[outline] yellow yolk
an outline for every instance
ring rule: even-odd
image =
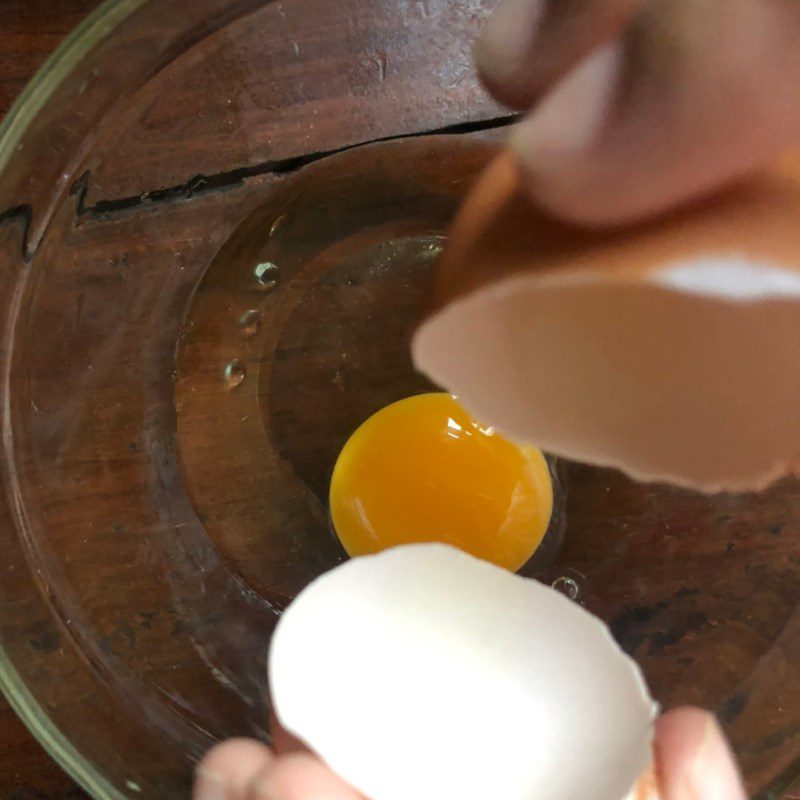
[[[335,465],[330,488],[330,506],[333,527],[346,551],[352,556],[371,554],[399,544],[432,541],[448,543],[515,572],[529,559],[542,540],[550,520],[553,502],[551,477],[544,456],[537,448],[516,445],[473,420],[450,394],[432,393],[407,398],[385,407],[365,421],[346,442]]]

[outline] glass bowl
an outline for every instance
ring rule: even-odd
[[[406,341],[425,307],[427,281],[449,221],[472,181],[496,151],[511,117],[481,90],[471,66],[471,44],[494,3],[483,0],[282,0],[117,0],[100,7],[49,60],[0,127],[0,313],[2,317],[3,561],[0,583],[0,683],[10,702],[53,756],[96,798],[185,797],[195,761],[217,740],[236,734],[269,738],[265,657],[271,630],[286,604],[306,582],[346,557],[328,528],[327,485],[337,452],[357,424],[386,403],[431,388],[411,367]],[[706,496],[633,482],[615,471],[557,462],[559,508],[542,554],[524,568],[606,619],[624,648],[639,660],[661,704],[696,703],[716,709],[732,739],[752,791],[774,797],[800,773],[800,488],[786,480],[762,494]]]

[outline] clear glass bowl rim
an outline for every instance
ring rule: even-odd
[[[148,0],[106,0],[89,14],[64,40],[47,59],[28,83],[0,123],[0,181],[18,146],[33,121],[64,80],[92,49]],[[29,691],[0,642],[0,689],[11,707],[46,751],[71,778],[96,800],[125,800],[125,796],[112,786],[96,768],[84,758],[53,723]]]

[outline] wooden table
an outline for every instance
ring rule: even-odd
[[[0,116],[6,113],[12,101],[45,58],[65,35],[97,4],[100,0],[44,0],[36,4],[26,0],[0,0]],[[65,776],[27,732],[8,706],[0,700],[0,800],[24,800],[68,798],[86,798],[85,794]],[[766,541],[768,552],[778,551],[775,537],[781,535],[781,526],[774,523],[767,502],[743,509],[737,522],[718,532],[719,537],[732,536],[727,544],[720,538],[720,552],[731,558],[735,551],[745,567],[749,554]],[[669,546],[669,552],[682,557],[681,544],[670,531],[670,521],[689,532],[731,522],[731,516],[720,517],[708,516],[712,510],[689,498],[681,506],[673,505],[658,519],[666,524],[650,525],[647,534],[659,547]],[[576,506],[585,518],[573,514],[574,528],[597,540],[596,548],[602,549],[602,538],[593,521],[603,519],[607,511],[609,496],[618,499],[631,490],[627,482],[616,475],[613,485],[591,480],[577,480],[583,494]],[[698,617],[687,611],[696,590],[681,589],[679,593],[687,608],[677,608],[685,622],[665,619],[661,639],[652,641],[649,649],[654,658],[660,646],[697,633],[691,626],[701,624],[707,643],[705,652],[712,667],[717,663],[713,637],[717,621],[696,623]],[[661,605],[635,606],[615,619],[615,631],[633,651],[644,638],[640,629]],[[135,184],[141,176],[138,168],[121,175],[105,176],[104,188],[121,203],[150,187]],[[205,153],[207,173],[220,174],[237,166],[239,157],[229,141],[226,148],[211,148]],[[193,173],[195,156],[186,148],[187,156],[182,161],[180,148],[175,148],[174,173],[163,185],[180,187]],[[739,694],[725,708],[728,722],[742,713],[747,695]],[[376,59],[374,67],[384,80],[385,54]],[[83,201],[88,204],[104,199],[89,195]],[[778,705],[768,696],[765,707],[774,709]],[[314,151],[328,150],[328,144],[315,144]],[[216,157],[232,159],[232,164],[215,162]],[[718,560],[719,553],[708,551],[709,560]],[[339,149],[344,143],[335,141],[329,149]],[[767,741],[766,747],[778,747],[781,743]],[[779,487],[772,495],[773,500],[781,492]],[[751,732],[744,720],[745,735]],[[769,690],[769,680],[760,683]],[[796,792],[788,792],[786,798],[795,796]],[[777,510],[791,508],[786,503]],[[187,128],[187,137],[195,135]],[[755,573],[752,582],[761,579]],[[284,158],[297,154],[283,153]],[[111,186],[110,179],[120,180]],[[775,632],[766,637],[770,642]],[[680,668],[680,658],[674,662]],[[134,143],[141,140],[131,136]]]
[[[0,0],[0,119],[5,115],[13,101],[49,54],[89,11],[99,4],[99,0],[43,0],[39,2],[24,0]],[[35,740],[4,700],[0,699],[0,800],[78,800],[88,797],[53,761]]]

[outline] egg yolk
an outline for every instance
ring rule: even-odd
[[[475,421],[449,393],[429,393],[394,402],[369,418],[352,434],[340,453],[334,469],[330,489],[330,508],[333,527],[347,553],[352,556],[371,554],[396,545],[432,541],[448,543],[478,557],[516,572],[526,562],[541,542],[550,521],[553,502],[552,482],[546,460],[539,449],[515,444]]]

